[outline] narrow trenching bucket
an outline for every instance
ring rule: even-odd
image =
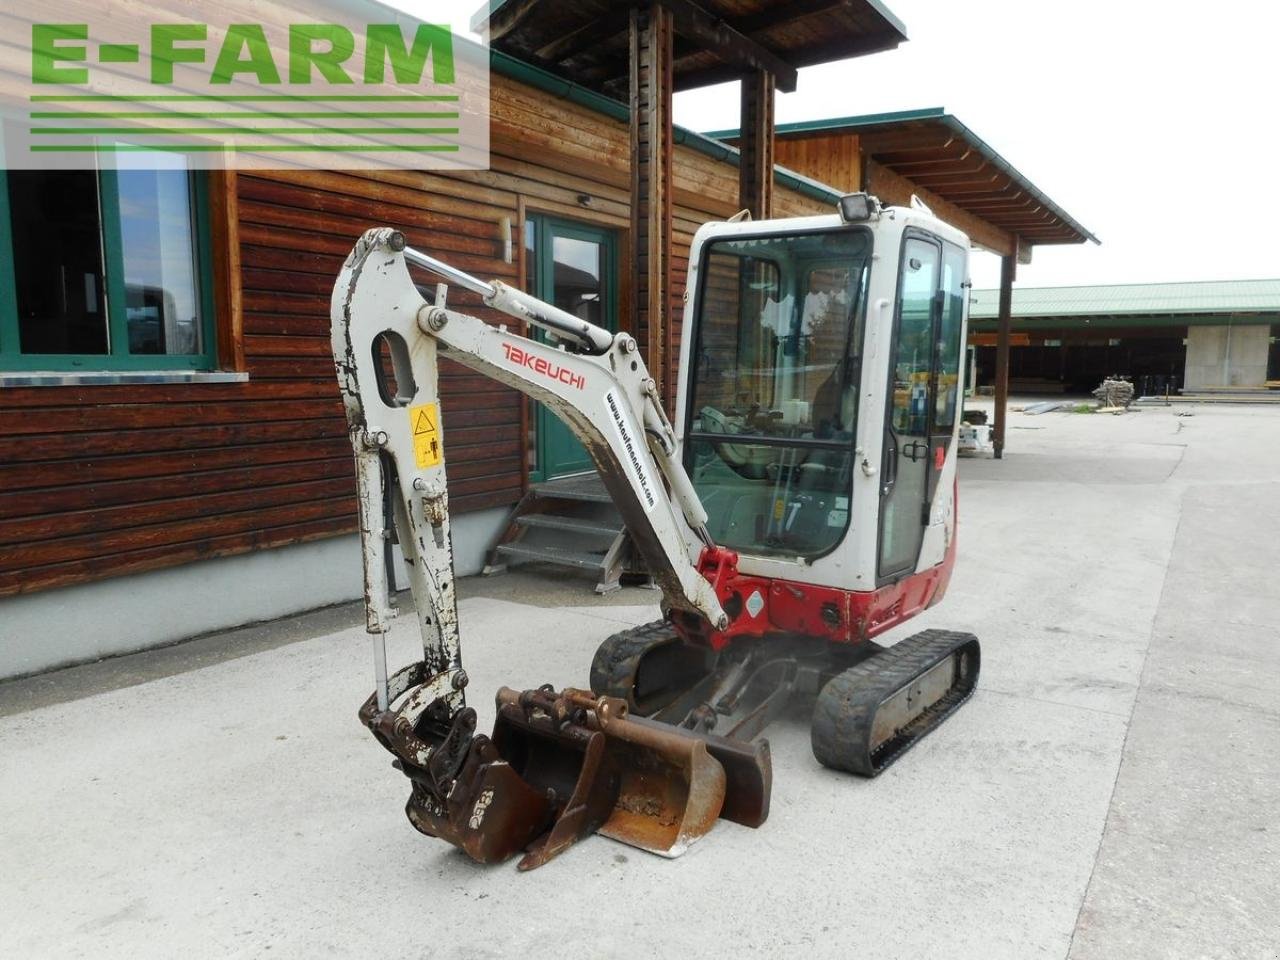
[[[497,693],[498,713],[492,740],[500,756],[529,788],[552,797],[555,818],[549,830],[531,843],[519,866],[523,871],[540,865],[594,831],[654,853],[675,857],[711,829],[721,812],[725,798],[726,776],[722,764],[708,753],[706,741],[686,731],[639,724],[627,718],[626,702],[573,689],[557,693],[547,688],[521,692],[504,688]]]

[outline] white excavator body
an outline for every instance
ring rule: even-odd
[[[406,245],[403,235],[389,228],[366,232],[343,267],[332,300],[332,346],[356,459],[369,631],[375,636],[375,690],[359,715],[413,783],[408,816],[420,831],[444,838],[486,863],[525,849],[522,868],[537,866],[593,830],[672,856],[724,817],[757,827],[767,816],[771,772],[762,730],[794,694],[815,694],[814,754],[827,765],[873,776],[952,712],[974,689],[980,657],[975,638],[931,630],[885,650],[870,639],[942,598],[955,556],[955,475],[967,304],[967,239],[922,208],[888,208],[860,193],[843,199],[838,216],[705,225],[692,245],[674,426],[633,337],[610,332],[501,283],[478,280]],[[606,639],[591,666],[591,690],[501,690],[493,738],[476,735],[458,631],[438,363],[444,355],[546,404],[584,445],[663,595],[662,620]],[[423,660],[389,673],[384,640],[391,614],[386,571],[391,541],[406,561],[423,644]],[[462,287],[521,323],[515,330],[449,308],[449,286]],[[446,280],[431,290],[412,281],[410,264]],[[531,339],[526,324],[544,328],[553,342]]]

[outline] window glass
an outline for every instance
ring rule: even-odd
[[[932,312],[937,292],[939,248],[932,242],[909,238],[904,245],[899,311],[900,315],[893,371],[892,428],[899,435],[925,437],[927,432],[929,389],[933,350]]]
[[[960,391],[962,376],[962,354],[961,333],[964,311],[966,257],[962,249],[946,243],[943,254],[941,286],[944,297],[939,327],[937,380],[935,388],[935,429],[946,433],[954,424],[960,402]]]
[[[204,248],[203,175],[188,171],[185,157],[150,153],[132,168],[100,171],[39,171],[5,170],[0,159],[0,252],[0,305],[0,368],[38,370],[60,368],[89,370],[210,368],[213,363]]]
[[[862,306],[871,244],[865,231],[847,231],[716,242],[704,260],[692,408],[704,431],[741,434],[830,436],[852,430],[857,353],[861,338]]]
[[[704,252],[692,378],[690,439],[685,454],[697,492],[711,518],[708,528],[717,543],[757,556],[818,556],[835,548],[848,530],[862,326],[871,247],[867,231],[847,228],[836,231],[718,241]]]
[[[100,222],[99,184],[96,173],[81,171],[13,171],[7,173],[19,342],[21,353],[102,355],[109,352],[109,346]]]
[[[201,315],[189,174],[185,170],[122,170],[116,175],[118,193],[129,354],[147,354],[189,355],[203,352]]]
[[[599,241],[580,239],[575,237],[555,235],[552,244],[552,254],[554,259],[553,296],[554,305],[597,326],[604,326],[602,268],[603,246]]]
[[[525,274],[526,278],[525,291],[536,296],[538,292],[538,268],[537,245],[538,223],[533,217],[526,219],[524,233],[525,255]]]

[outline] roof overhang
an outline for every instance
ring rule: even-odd
[[[941,108],[917,110],[777,125],[778,139],[856,137],[862,156],[889,170],[957,208],[1017,238],[1022,246],[1098,242],[1099,240],[958,119]],[[709,133],[712,138],[732,140],[738,136],[737,129]]]
[[[894,49],[907,38],[904,25],[878,0],[662,0],[672,14],[676,36],[674,54],[674,87],[678,91],[736,79],[753,70],[766,70],[774,75],[779,90],[794,90],[798,68]],[[624,0],[491,0],[473,17],[473,30],[488,30],[491,48],[617,98],[626,94],[630,73],[629,16],[638,3]]]

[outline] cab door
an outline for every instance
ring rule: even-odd
[[[908,235],[903,244],[892,345],[890,352],[889,395],[882,464],[878,578],[881,583],[899,579],[915,570],[927,521],[927,506],[931,491],[934,454],[932,405],[937,355],[935,333],[941,309],[940,282],[942,263],[942,243],[926,234]]]

